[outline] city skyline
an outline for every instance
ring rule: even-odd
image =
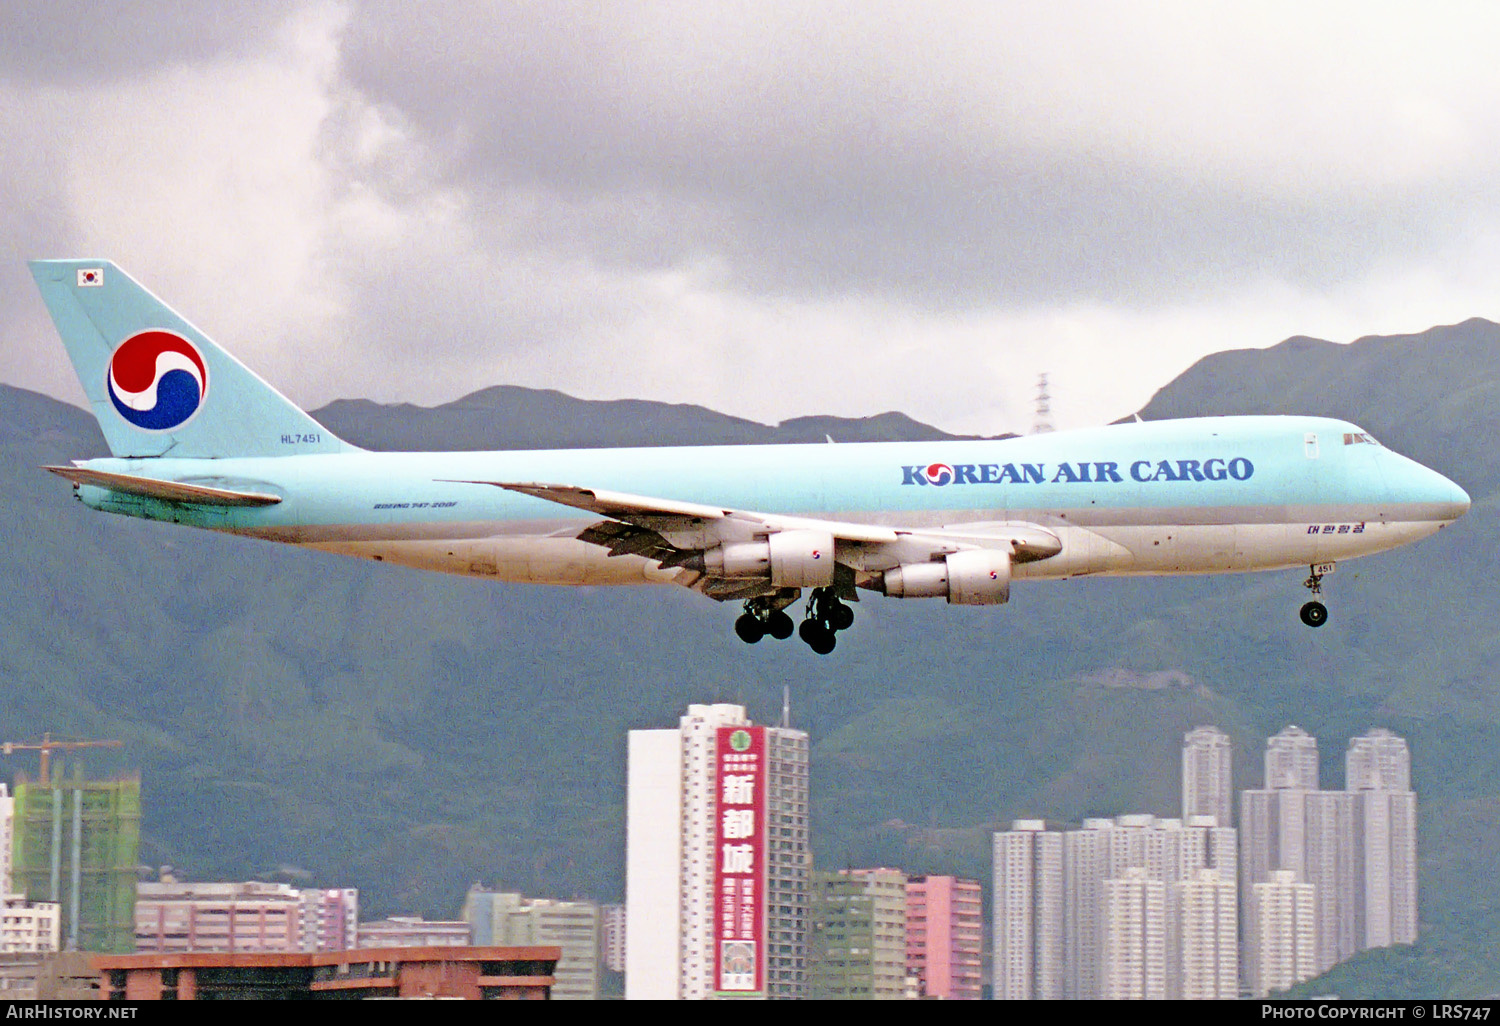
[[[1018,820],[993,836],[993,993],[996,998],[1224,998],[1281,989],[1330,968],[1360,950],[1416,940],[1416,803],[1408,742],[1380,726],[1347,740],[1343,791],[1321,790],[1318,739],[1294,724],[1264,739],[1262,788],[1242,788],[1238,829],[1205,812],[1171,818],[1139,813],[1083,819],[1077,829],[1054,829],[1044,820]],[[924,981],[926,923],[936,891],[896,867],[812,871],[808,734],[789,728],[789,700],[783,696],[782,727],[755,725],[738,704],[690,705],[675,729],[631,731],[628,808],[635,844],[626,847],[636,893],[624,909],[627,998],[666,986],[679,998],[732,996],[737,972],[758,996],[897,998],[939,994]],[[297,890],[280,883],[180,883],[164,873],[160,883],[136,885],[135,948],[142,951],[314,951],[357,926],[357,946],[560,943],[556,997],[595,997],[604,949],[600,906],[470,888],[459,922],[429,922],[413,916],[359,923],[357,891]],[[1234,746],[1226,732],[1202,724],[1183,735],[1180,774],[1182,810],[1224,807]],[[29,938],[60,927],[57,911],[29,911],[17,895],[9,905],[24,915]],[[676,925],[663,931],[654,891],[675,893]],[[13,835],[16,803],[0,790],[0,834]],[[728,936],[749,938],[750,968],[737,967]],[[651,962],[664,937],[675,953],[670,974]],[[749,891],[730,878],[744,870],[762,874]],[[74,790],[97,785],[58,778]],[[630,987],[632,962],[641,986]]]
[[[1344,789],[1321,789],[1317,738],[1293,724],[1264,739],[1262,786],[1239,790],[1240,817],[1232,827],[1213,814],[1159,819],[1146,813],[1084,819],[1077,829],[1049,829],[1046,820],[1020,819],[994,835],[994,992],[997,998],[1233,998],[1242,986],[1259,997],[1318,975],[1365,949],[1417,941],[1416,795],[1411,789],[1410,751],[1405,739],[1380,726],[1347,740]],[[1228,734],[1202,725],[1183,735],[1181,778],[1182,810],[1224,806],[1233,752]]]

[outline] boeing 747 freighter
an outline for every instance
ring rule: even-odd
[[[1303,623],[1316,628],[1328,618],[1320,582],[1340,561],[1383,551],[1430,536],[1468,511],[1470,497],[1448,478],[1384,447],[1354,423],[1315,417],[1224,417],[1128,424],[992,441],[972,441],[441,453],[371,453],[338,439],[112,263],[90,259],[34,261],[31,270],[113,455],[48,469],[72,481],[77,498],[92,508],[449,573],[552,585],[678,584],[717,600],[744,603],[734,629],[745,642],[789,637],[796,627],[788,610],[807,593],[799,636],[824,655],[853,621],[860,590],[901,599],[933,598],[960,605],[1005,604],[1013,581],[1097,575],[1200,574],[1307,568]]]

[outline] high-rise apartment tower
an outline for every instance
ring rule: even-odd
[[[908,977],[916,981],[918,997],[949,1000],[978,1000],[982,993],[982,967],[983,923],[981,890],[979,882],[946,876],[911,876],[907,882],[907,947],[906,964]]]
[[[1213,726],[1199,726],[1185,735],[1182,750],[1182,817],[1184,821],[1200,816],[1214,816],[1218,826],[1227,827],[1232,825],[1232,747],[1229,736]]]
[[[808,739],[801,730],[753,725],[738,704],[692,705],[676,729],[629,732],[627,815],[626,996],[630,999],[695,999],[719,996],[806,997],[806,947],[811,859],[808,841]]]

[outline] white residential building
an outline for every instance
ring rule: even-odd
[[[626,999],[698,999],[714,996],[715,929],[719,921],[714,895],[716,878],[717,736],[720,726],[752,727],[741,705],[691,705],[676,729],[630,731],[627,798]],[[808,744],[805,732],[785,727],[765,727],[765,877],[763,943],[765,997],[802,998],[806,989],[806,942],[811,864],[808,818]]]
[[[1180,990],[1181,967],[1176,884],[1185,881],[1200,881],[1203,870],[1214,870],[1220,887],[1234,887],[1237,848],[1234,828],[1216,826],[1216,817],[1200,816],[1188,821],[1129,814],[1113,819],[1087,819],[1077,830],[1047,831],[1041,820],[1017,820],[1012,830],[995,834],[994,992],[996,997],[1099,999],[1113,987],[1162,987],[1169,994]],[[1164,946],[1160,961],[1140,961],[1136,984],[1125,984],[1131,970],[1121,970],[1110,983],[1109,951],[1143,954],[1146,934],[1127,945],[1117,923],[1115,949],[1108,947],[1109,882],[1140,879],[1161,884],[1146,890],[1160,898],[1161,921],[1140,927],[1159,932]]]
[[[1267,880],[1252,885],[1248,916],[1249,928],[1248,939],[1251,950],[1249,984],[1253,997],[1265,997],[1276,991],[1288,988],[1319,973],[1315,931],[1314,885],[1298,881],[1296,872],[1289,870],[1273,870]]]
[[[1011,830],[994,834],[994,886],[993,993],[996,1000],[1062,999],[1065,983],[1063,834],[1047,830],[1042,820],[1016,820]]]
[[[1247,913],[1245,958],[1248,975],[1254,976],[1258,946],[1248,939],[1254,926],[1248,919],[1254,885],[1269,880],[1273,871],[1293,871],[1297,880],[1312,885],[1318,971],[1325,971],[1354,953],[1354,861],[1351,802],[1346,792],[1318,790],[1317,740],[1298,727],[1290,726],[1266,741],[1264,789],[1241,792],[1240,828],[1241,850],[1241,902]]]
[[[621,904],[606,904],[601,907],[601,956],[603,965],[612,972],[623,973],[625,969],[626,931],[626,913],[625,906]]]
[[[1213,726],[1200,726],[1185,734],[1182,751],[1182,817],[1185,822],[1201,816],[1213,816],[1218,826],[1232,827],[1232,746],[1229,736]]]
[[[1383,728],[1374,728],[1364,735],[1350,739],[1346,756],[1346,788],[1353,791],[1380,790],[1402,792],[1411,791],[1410,751],[1404,739]]]
[[[682,941],[680,912],[682,907],[684,774],[683,739],[678,729],[664,730],[631,730],[628,736],[626,933],[625,991],[627,1000],[673,1000],[680,997]]]
[[[1206,867],[1172,885],[1173,924],[1171,960],[1175,969],[1171,983],[1169,997],[1187,1000],[1232,1000],[1238,997],[1239,960],[1238,895],[1234,875]]]
[[[1266,758],[1267,788],[1241,792],[1241,903],[1248,908],[1253,887],[1278,870],[1293,871],[1298,881],[1313,886],[1317,970],[1321,973],[1364,949],[1417,940],[1416,845],[1416,796],[1410,789],[1410,760],[1405,741],[1385,730],[1374,730],[1349,742],[1345,790],[1320,790],[1307,784],[1316,784],[1316,741],[1294,727],[1269,740]],[[1256,947],[1246,939],[1246,963],[1254,960]]]
[[[1317,790],[1319,785],[1319,765],[1316,739],[1292,724],[1268,740],[1265,756],[1265,788],[1274,789]]]
[[[1346,758],[1346,787],[1351,796],[1354,843],[1356,914],[1354,933],[1358,949],[1415,943],[1417,935],[1416,797],[1410,786],[1410,756],[1405,740],[1388,731],[1377,728],[1351,740]]]
[[[27,901],[24,895],[7,893],[0,897],[0,953],[34,953],[59,951],[60,941],[61,907],[58,903]]]
[[[1169,920],[1166,882],[1152,878],[1146,869],[1133,867],[1124,870],[1120,876],[1104,881],[1104,932],[1102,970],[1103,985],[1101,997],[1108,1000],[1135,999],[1165,999],[1169,996],[1168,979]]]

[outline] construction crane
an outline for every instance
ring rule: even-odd
[[[0,742],[0,752],[8,756],[19,750],[38,750],[40,754],[39,759],[39,780],[44,785],[50,784],[50,755],[53,750],[70,750],[99,747],[123,747],[123,741],[114,740],[54,739],[48,731],[40,742]]]

